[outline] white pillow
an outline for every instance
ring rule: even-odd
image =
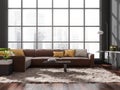
[[[75,52],[75,56],[78,56],[87,57],[87,49],[76,49]]]

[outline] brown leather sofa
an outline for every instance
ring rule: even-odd
[[[13,61],[13,67],[14,71],[19,72],[23,72],[29,67],[63,67],[59,64],[51,63],[52,64],[46,63],[42,63],[45,61],[52,57],[53,57],[53,51],[59,51],[59,50],[39,49],[34,50],[36,49],[24,49],[23,51],[25,55],[26,56],[14,56],[12,57]],[[56,58],[56,60],[71,61],[70,65],[69,63],[68,66],[69,67],[73,67],[88,66],[94,66],[94,54],[92,54],[88,53],[87,56],[88,57],[66,57]]]

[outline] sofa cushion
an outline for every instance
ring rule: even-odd
[[[65,52],[64,56],[74,57],[75,51],[76,50],[69,49],[67,50],[65,50]]]
[[[47,57],[43,56],[45,57],[33,57],[32,60],[48,60],[49,58],[53,58],[51,57]]]
[[[11,50],[15,55],[16,56],[25,56],[23,50],[21,49],[11,49]]]
[[[75,52],[75,56],[80,57],[87,57],[87,49],[76,49]]]
[[[39,49],[35,51],[35,56],[38,57],[51,56],[53,56],[53,50],[49,49],[51,50],[47,49]]]
[[[67,60],[67,61],[73,61],[73,62],[81,61],[81,60],[89,60],[87,57],[61,57],[60,59],[59,57],[55,57],[56,60],[60,60],[61,61]],[[38,63],[39,64],[41,63],[42,64],[44,61],[47,61],[49,59],[54,57],[34,57],[32,58],[32,62]],[[39,62],[39,63],[38,62]]]
[[[62,58],[57,58],[55,59],[64,60],[74,60],[72,61],[77,60],[88,60],[88,58],[86,57],[60,57]]]
[[[54,51],[53,54],[54,57],[63,57],[64,56],[64,52],[62,51]]]
[[[30,57],[34,57],[35,55],[35,49],[24,49],[23,51],[25,55],[25,56]]]

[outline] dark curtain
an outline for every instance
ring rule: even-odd
[[[3,47],[7,48],[8,46],[8,0],[0,0],[0,49],[2,47],[3,49]]]

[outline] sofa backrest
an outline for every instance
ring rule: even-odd
[[[30,57],[45,57],[43,56],[48,57],[52,57],[53,56],[53,52],[56,51],[63,51],[65,50],[56,49],[52,50],[54,49],[23,49],[23,51],[25,55],[25,56]],[[88,52],[87,55],[86,57],[88,57]]]
[[[41,57],[44,56],[42,57],[47,56],[53,56],[53,50],[51,49],[36,49],[35,52],[35,56],[37,57]]]
[[[53,51],[63,51],[65,50],[53,49],[55,50],[51,49],[23,49],[23,51],[25,55],[25,56],[30,57],[40,57],[49,56],[47,57],[52,56],[53,56]]]
[[[24,51],[25,56],[30,57],[35,57],[35,49],[23,49],[23,53]]]

